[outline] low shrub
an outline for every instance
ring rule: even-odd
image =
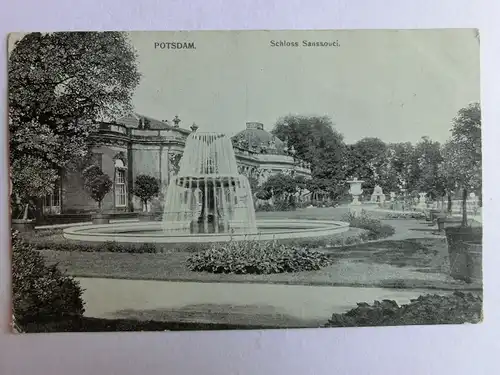
[[[276,199],[276,201],[272,204],[269,202],[265,202],[256,206],[256,211],[266,212],[273,211],[283,212],[284,211],[292,211],[296,209],[297,208],[297,204],[296,203],[292,201],[292,202],[282,199]]]
[[[323,253],[303,247],[289,246],[273,241],[262,242],[252,241],[245,241],[237,242],[233,241],[225,244],[218,244],[205,251],[194,254],[188,258],[187,263],[188,268],[193,271],[216,273],[251,274],[267,274],[304,271],[313,270],[317,270],[330,264],[331,260]]]
[[[384,217],[387,219],[413,219],[422,220],[426,218],[426,215],[422,212],[417,212],[412,211],[403,213],[401,212],[389,213]]]
[[[348,213],[342,220],[349,223],[350,227],[361,228],[369,231],[367,240],[372,240],[384,238],[394,235],[395,229],[391,225],[385,224],[379,219],[368,216],[365,212],[364,212],[359,215],[353,215],[352,213]]]
[[[261,204],[257,204],[256,211],[265,212],[276,211],[273,205],[272,206],[269,202],[265,202]]]
[[[25,325],[33,323],[70,321],[83,315],[84,311],[84,304],[82,298],[82,290],[76,280],[63,274],[55,265],[46,265],[42,256],[29,244],[24,242],[15,231],[12,235],[12,294],[14,319],[17,330],[22,330]]]
[[[347,327],[411,325],[448,324],[477,323],[481,321],[482,315],[482,297],[471,293],[456,292],[450,296],[431,295],[421,296],[413,300],[408,304],[399,306],[395,301],[391,300],[375,301],[373,305],[366,303],[358,303],[357,307],[343,314],[334,314],[324,327]]]

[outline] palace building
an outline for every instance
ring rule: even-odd
[[[171,178],[177,173],[183,152],[186,139],[191,132],[199,130],[195,123],[188,130],[179,126],[181,121],[177,116],[171,121],[165,120],[161,121],[137,114],[132,114],[112,122],[100,124],[100,130],[94,137],[93,159],[113,181],[113,188],[102,201],[102,210],[109,212],[130,212],[142,210],[141,203],[132,193],[135,179],[138,175],[148,175],[159,179],[162,188],[167,186]],[[294,158],[294,149],[288,149],[285,142],[266,131],[261,123],[249,122],[244,129],[231,138],[240,173],[255,178],[262,184],[271,174],[282,173],[310,177],[311,172],[309,164]],[[89,213],[97,210],[97,203],[93,201],[83,187],[81,172],[67,172],[62,175],[57,189],[43,200],[43,214]]]

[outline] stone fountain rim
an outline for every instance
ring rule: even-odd
[[[277,225],[291,225],[290,231],[282,232],[268,232],[253,234],[242,233],[226,234],[195,234],[172,236],[167,236],[162,233],[157,234],[123,233],[116,234],[92,232],[93,228],[95,230],[110,228],[127,230],[136,230],[142,228],[150,230],[157,226],[161,226],[162,222],[135,222],[104,224],[97,224],[81,226],[72,226],[63,230],[63,235],[66,239],[89,242],[108,242],[113,241],[119,243],[150,243],[161,244],[184,243],[210,243],[232,241],[254,240],[261,241],[269,240],[292,239],[315,238],[339,234],[349,230],[349,223],[345,222],[328,220],[286,219],[265,219],[261,220],[257,220],[257,227],[263,227]],[[297,226],[308,226],[308,229],[297,229]]]

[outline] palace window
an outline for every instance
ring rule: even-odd
[[[44,214],[61,214],[61,187],[60,180],[56,181],[56,182],[52,193],[45,196],[43,200],[43,210]]]
[[[125,166],[122,160],[118,159],[115,162],[115,207],[123,207],[127,205],[126,177],[126,171]]]

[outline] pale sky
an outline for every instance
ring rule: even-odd
[[[378,137],[387,142],[417,141],[424,135],[441,142],[448,140],[452,119],[459,109],[480,98],[479,43],[474,29],[447,29],[441,30],[398,30],[310,31],[270,31],[150,32],[130,32],[130,39],[137,52],[142,79],[133,97],[135,112],[161,120],[172,119],[176,114],[182,119],[181,127],[188,128],[195,121],[202,131],[215,131],[233,134],[245,128],[245,121],[264,122],[265,129],[270,131],[279,117],[289,114],[326,115],[331,117],[337,130],[344,135],[346,142],[351,143],[365,137]],[[314,41],[338,41],[340,47],[270,47],[270,41],[296,41],[301,45],[303,40]],[[155,42],[172,42],[176,41],[194,41],[197,49],[155,49]],[[9,46],[23,34],[11,35],[9,39]]]
[[[290,113],[331,116],[337,130],[344,134],[346,142],[350,143],[365,137],[378,137],[387,142],[417,141],[424,135],[443,143],[448,137],[452,119],[460,108],[479,99],[479,43],[473,29],[454,30],[366,31],[255,31],[227,32],[222,31],[200,32],[130,32],[131,40],[139,55],[139,68],[143,76],[132,100],[137,113],[160,119],[172,119],[174,115],[180,115],[182,127],[188,128],[195,121],[202,131],[217,131],[233,134],[245,128],[245,121],[263,122],[266,129],[271,130],[279,117]],[[270,47],[270,40],[301,41],[325,41],[338,40],[340,47]],[[155,49],[155,42],[170,42],[174,41],[195,41],[196,50]]]

